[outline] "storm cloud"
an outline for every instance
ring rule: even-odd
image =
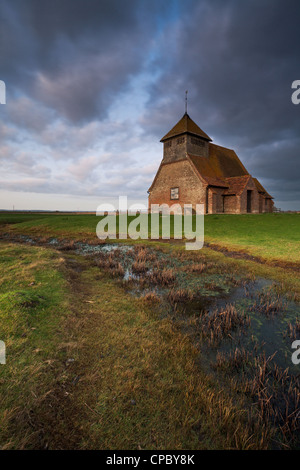
[[[275,205],[284,209],[300,209],[299,177],[300,107],[291,103],[291,83],[299,78],[300,3],[296,0],[184,0],[147,1],[141,0],[2,0],[0,8],[0,79],[6,81],[7,105],[1,105],[0,148],[1,173],[0,180],[0,208],[11,208],[12,202],[20,206],[22,192],[32,194],[26,200],[27,208],[41,208],[40,203],[53,200],[53,209],[75,209],[82,196],[82,210],[94,210],[96,198],[122,194],[144,200],[162,156],[162,149],[159,140],[180,118],[184,111],[184,91],[189,90],[189,114],[217,144],[234,148],[250,173],[258,178],[275,199]],[[61,202],[57,208],[57,195],[62,195]],[[77,200],[72,207],[72,195]]]

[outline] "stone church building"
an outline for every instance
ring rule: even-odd
[[[273,206],[272,198],[256,178],[251,176],[233,150],[213,144],[211,138],[185,113],[182,118],[161,140],[164,146],[163,151],[163,158],[153,182],[148,191],[149,195],[149,204],[166,204],[171,205],[176,203],[181,205],[188,204],[204,204],[205,212],[209,214],[220,213],[230,213],[235,214],[272,212]]]

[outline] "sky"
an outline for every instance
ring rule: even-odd
[[[185,113],[185,91],[188,90],[188,114],[217,144],[234,149],[249,172],[258,178],[275,200],[275,206],[284,210],[300,210],[300,106],[292,103],[292,83],[300,78],[300,0],[0,0],[0,79],[6,84],[6,104],[0,104],[0,209],[67,210],[95,211],[105,200],[127,195],[130,201],[147,201],[147,193],[162,158],[162,145],[159,141]]]

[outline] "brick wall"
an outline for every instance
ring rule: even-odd
[[[188,160],[183,160],[170,164],[164,164],[162,165],[152,189],[149,195],[149,206],[152,204],[166,204],[170,205],[178,203],[182,206],[185,204],[205,204],[206,193],[205,190],[205,185],[202,185],[201,182],[192,169]],[[179,198],[175,200],[171,200],[171,188],[179,188]]]
[[[204,204],[206,209],[206,199],[208,202],[208,213],[247,213],[247,191],[251,191],[251,213],[268,212],[272,212],[273,206],[273,201],[259,194],[252,178],[250,178],[248,184],[240,195],[224,195],[224,188],[210,187],[206,190],[207,185],[202,183],[198,176],[194,172],[188,160],[184,158],[179,159],[179,154],[173,157],[178,159],[171,163],[165,163],[165,158],[151,190],[149,196],[149,208],[151,204],[168,204],[166,205],[180,204],[181,208],[185,204],[193,204],[194,209],[196,204]],[[178,188],[178,199],[171,199],[171,188]],[[184,142],[178,144],[179,146],[184,144]],[[264,203],[267,199],[267,205]]]
[[[240,196],[240,208],[238,212],[241,213],[247,213],[247,191],[250,190],[251,192],[251,213],[259,213],[259,194],[252,178],[251,177],[247,185],[243,191]]]
[[[227,195],[225,196],[224,197],[224,212],[227,213],[233,213],[231,214],[237,213],[239,205],[237,199],[237,197],[233,195]]]
[[[195,156],[203,156],[208,157],[209,155],[209,146],[208,142],[201,138],[196,136],[188,135],[187,136],[187,153],[188,153]]]
[[[265,199],[264,203],[264,210],[265,208],[264,212],[273,212],[274,203],[273,200],[268,198],[269,199]],[[267,202],[266,204],[265,202],[266,200]]]
[[[208,213],[212,214],[213,213],[223,213],[223,195],[224,189],[222,188],[218,188],[212,187],[214,188],[208,188]]]
[[[185,134],[187,135],[177,136],[166,141],[164,143],[163,159],[164,163],[168,163],[178,161],[184,158],[187,153],[198,156],[208,156],[208,142],[198,137]]]
[[[176,137],[168,140],[164,142],[164,146],[163,159],[164,163],[176,162],[185,158],[187,151],[187,139],[186,141],[187,136],[179,136],[181,137]]]

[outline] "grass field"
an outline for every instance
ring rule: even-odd
[[[300,262],[300,214],[279,214],[220,215],[214,215],[206,217],[205,222],[205,232],[206,240],[234,249],[247,251],[246,252],[269,260],[274,259],[296,262]]]
[[[299,259],[299,214],[278,214],[205,217],[205,240],[230,251],[224,253],[206,247],[198,252],[186,252],[183,243],[146,242],[133,244],[132,253],[125,251],[78,253],[74,240],[89,242],[92,250],[99,248],[95,230],[99,218],[92,215],[17,213],[0,213],[0,220],[0,339],[6,342],[8,364],[0,366],[0,449],[245,449],[294,448],[299,429],[294,418],[300,410],[293,401],[300,388],[276,363],[272,368],[260,349],[264,330],[286,343],[288,357],[290,353],[290,340],[286,333],[290,320],[295,332],[299,323],[300,280],[297,270]],[[203,313],[202,301],[226,297],[240,285],[241,292],[235,308],[226,307],[217,312],[213,323]],[[244,351],[241,339],[249,326],[243,311],[246,304],[255,329],[248,336],[250,352]],[[272,283],[272,290],[251,291],[256,279]],[[230,250],[250,254],[267,261],[231,256]],[[286,319],[283,312],[286,299],[293,301],[292,310]],[[42,246],[27,244],[21,235],[29,236]],[[131,258],[131,278],[125,276]],[[61,241],[56,245],[50,244],[52,237]]]
[[[7,364],[0,369],[0,443],[1,449],[78,449],[83,448],[106,449],[178,449],[249,448],[266,447],[266,441],[259,434],[253,435],[254,424],[249,425],[244,417],[243,402],[238,396],[234,401],[197,368],[198,352],[187,337],[174,327],[169,319],[162,320],[148,305],[126,293],[115,281],[77,256],[43,248],[5,244],[0,245],[0,264],[2,275],[0,286],[0,337],[6,340],[7,352]]]
[[[245,215],[210,215],[205,217],[205,241],[234,250],[240,250],[249,254],[268,260],[278,260],[296,263],[300,262],[300,214],[249,214]],[[42,236],[51,236],[80,239],[81,238],[96,239],[96,226],[100,218],[92,215],[50,214],[28,213],[19,214],[15,213],[0,213],[0,225],[11,224],[9,230],[20,233],[30,233]]]
[[[0,369],[0,388],[1,392],[0,407],[0,440],[2,448],[21,448],[29,442],[33,431],[28,424],[30,414],[36,404],[43,402],[46,393],[51,390],[55,377],[52,365],[54,361],[54,356],[59,357],[61,353],[57,353],[57,344],[61,342],[61,326],[64,318],[67,313],[66,284],[59,269],[60,261],[53,253],[38,248],[34,249],[20,246],[14,247],[3,245],[0,249],[1,280],[0,285],[0,337],[6,343],[7,364]]]

